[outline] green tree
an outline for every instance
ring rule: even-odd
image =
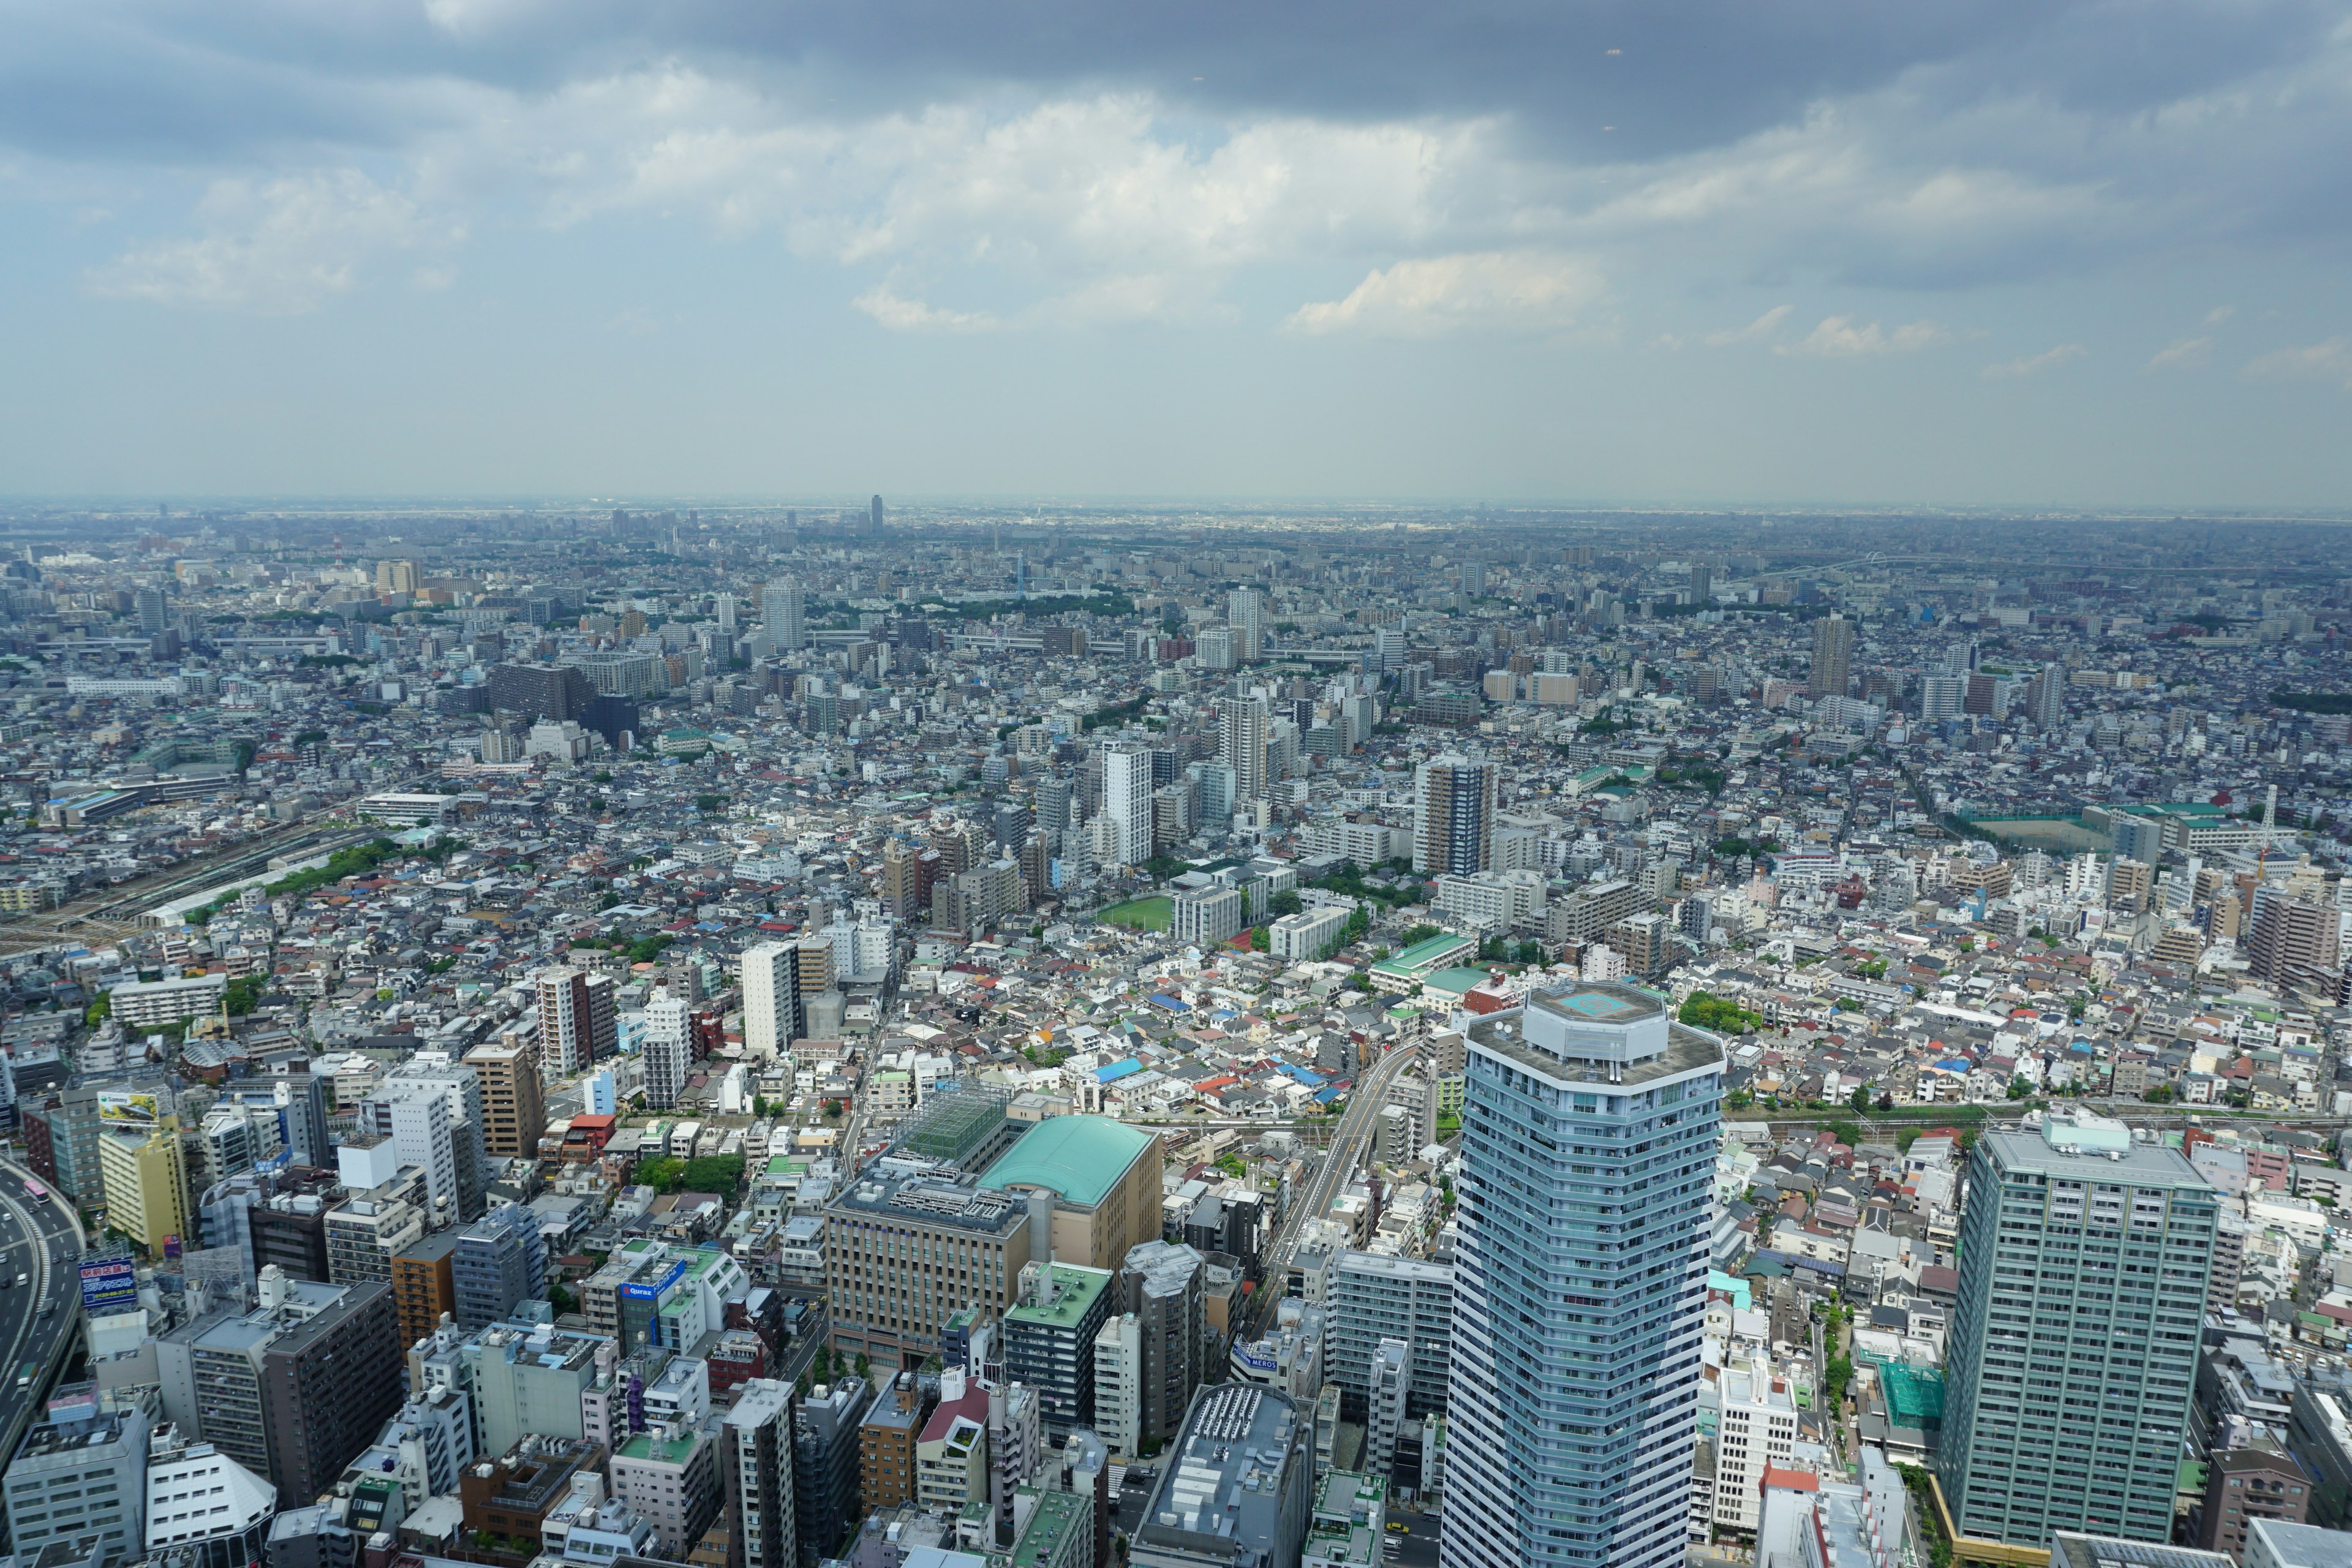
[[[1410,948],[1417,943],[1444,934],[1441,927],[1423,922],[1408,928],[1401,940],[1400,947]]]
[[[1275,894],[1269,902],[1270,913],[1278,918],[1300,913],[1303,907],[1300,897],[1295,889],[1286,889]]]
[[[1848,1098],[1848,1104],[1857,1113],[1865,1113],[1871,1109],[1871,1096],[1867,1086],[1858,1086]]]

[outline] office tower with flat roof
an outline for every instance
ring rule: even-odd
[[[1046,1439],[1058,1446],[1077,1427],[1091,1427],[1095,1419],[1094,1343],[1114,1303],[1113,1275],[1110,1271],[1055,1262],[1033,1262],[1024,1269],[1019,1300],[1004,1313],[1002,1332],[1005,1376],[1038,1391],[1040,1422]]]
[[[103,1409],[94,1384],[60,1390],[0,1477],[14,1552],[22,1562],[32,1563],[52,1543],[76,1542],[74,1561],[100,1568],[144,1558],[145,1478],[151,1423],[148,1409],[137,1400]]]
[[[1853,655],[1854,624],[1835,612],[1814,623],[1808,694],[1816,698],[1830,696],[1843,697],[1848,691]]]
[[[2218,1207],[2214,1188],[2178,1151],[2136,1141],[2126,1124],[2090,1115],[2045,1113],[2041,1127],[1985,1134],[1971,1155],[1959,1239],[1959,1291],[1950,1324],[1944,1435],[1936,1462],[1945,1499],[1961,1534],[2023,1545],[2044,1542],[2058,1529],[2158,1542],[2169,1540],[2183,1436],[2193,1392]]]
[[[538,664],[501,664],[493,668],[485,685],[490,709],[525,718],[560,722],[577,719],[596,692],[587,676],[575,667]]]
[[[741,961],[744,1044],[747,1056],[755,1061],[789,1053],[793,1040],[802,1037],[803,1014],[797,944],[770,942],[755,945],[743,953]]]
[[[1489,869],[1496,801],[1496,778],[1494,765],[1450,752],[1417,767],[1413,870],[1426,874],[1468,876]]]
[[[1532,994],[1524,1006],[1481,1016],[1467,1028],[1453,1338],[1444,1568],[1670,1568],[1683,1560],[1693,1469],[1709,1225],[1724,1053],[1715,1037],[1672,1022],[1663,997],[1628,985],[1582,983]]]
[[[1202,1388],[1174,1436],[1130,1546],[1129,1562],[1138,1568],[1245,1568],[1298,1563],[1315,1500],[1314,1424],[1286,1395],[1243,1383]]]
[[[457,1326],[473,1331],[504,1320],[523,1301],[543,1300],[547,1291],[546,1247],[535,1209],[503,1201],[462,1231],[450,1262]]]
[[[509,1036],[476,1046],[462,1059],[478,1074],[481,1089],[483,1148],[489,1157],[536,1159],[546,1120],[538,1045],[533,1042]]]

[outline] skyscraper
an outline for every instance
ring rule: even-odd
[[[567,1076],[583,1070],[597,1060],[608,1058],[617,1052],[617,1021],[610,975],[592,974],[577,968],[564,967],[542,971],[535,977],[540,1046],[557,1072]]]
[[[793,1391],[791,1384],[755,1378],[744,1384],[721,1422],[725,1442],[721,1458],[727,1515],[741,1551],[744,1568],[787,1568],[798,1557],[793,1476]]]
[[[1269,794],[1268,756],[1270,713],[1265,701],[1255,697],[1221,699],[1218,704],[1220,729],[1219,759],[1235,771],[1234,799],[1239,803],[1265,798]]]
[[[1811,697],[1846,696],[1849,685],[1853,641],[1853,623],[1834,613],[1814,623],[1808,692]]]
[[[1425,874],[1471,875],[1489,868],[1496,796],[1496,771],[1491,763],[1473,761],[1460,753],[1449,752],[1416,769],[1416,812],[1413,869]]]
[[[1104,816],[1116,832],[1118,861],[1124,865],[1139,865],[1153,854],[1152,760],[1149,748],[1139,742],[1115,742],[1104,749]]]
[[[2126,1124],[2090,1115],[2045,1112],[2041,1128],[1984,1134],[1972,1154],[1960,1233],[1958,1303],[1951,1320],[1944,1434],[1937,1462],[1943,1495],[1962,1534],[2023,1545],[2046,1542],[2056,1529],[2151,1542],[2168,1541],[2217,1223],[2216,1193],[2179,1152],[2135,1140]]]
[[[722,632],[732,634],[737,628],[737,599],[732,593],[722,592],[716,595],[715,611],[718,628]]]
[[[2063,701],[2066,676],[2062,666],[2047,664],[2032,677],[2026,694],[2026,715],[2037,728],[2045,731],[2057,729],[2063,721]]]
[[[646,1032],[641,1052],[644,1068],[646,1100],[650,1110],[667,1110],[677,1104],[691,1067],[691,1034],[688,1003],[680,996],[665,991],[646,1005]]]
[[[749,949],[742,956],[743,1020],[745,1050],[754,1059],[785,1054],[802,1033],[803,999],[800,988],[797,943],[766,942]]]
[[[762,620],[765,631],[780,651],[799,649],[808,645],[804,619],[804,597],[802,586],[796,579],[785,579],[767,584],[762,595]]]
[[[1265,650],[1265,596],[1262,591],[1254,587],[1240,587],[1229,591],[1227,620],[1234,634],[1234,656],[1239,662],[1255,662],[1263,658]]]
[[[877,493],[870,498],[868,519],[868,531],[870,534],[878,536],[883,531],[885,510],[884,499]]]
[[[1683,1558],[1696,1435],[1711,1190],[1724,1056],[1715,1037],[1673,1023],[1660,996],[1627,985],[1586,983],[1533,994],[1525,1006],[1479,1018],[1468,1031],[1449,1409],[1478,1415],[1452,1424],[1444,1568],[1674,1568]]]

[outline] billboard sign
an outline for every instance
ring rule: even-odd
[[[96,1316],[128,1309],[137,1303],[138,1296],[134,1268],[129,1258],[117,1258],[86,1259],[79,1266],[81,1301],[85,1310]]]
[[[102,1122],[131,1125],[136,1127],[152,1127],[159,1121],[159,1107],[157,1095],[151,1091],[101,1090],[97,1097],[99,1114]]]

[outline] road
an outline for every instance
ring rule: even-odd
[[[26,1191],[26,1173],[13,1164],[0,1163],[0,1345],[6,1347],[0,1356],[0,1453],[14,1453],[25,1432],[42,1408],[49,1390],[52,1362],[63,1342],[78,1331],[80,1317],[79,1263],[83,1243],[74,1220],[54,1198],[36,1199]]]
[[[1332,1133],[1329,1148],[1299,1203],[1293,1205],[1265,1257],[1262,1284],[1254,1302],[1245,1337],[1261,1337],[1276,1302],[1283,1293],[1288,1265],[1301,1229],[1308,1220],[1323,1217],[1368,1149],[1390,1083],[1418,1055],[1419,1046],[1402,1046],[1383,1056],[1364,1074],[1349,1095],[1346,1108]]]

